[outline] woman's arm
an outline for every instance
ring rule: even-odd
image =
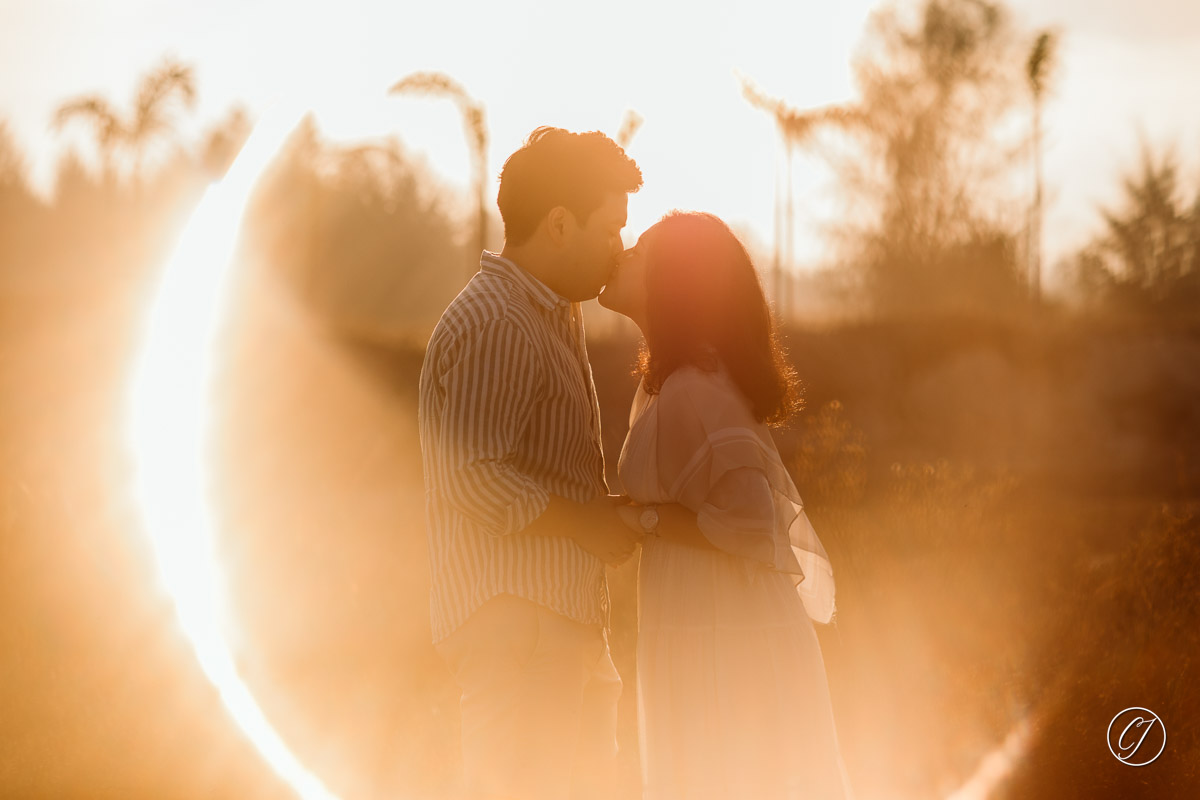
[[[659,520],[655,535],[676,543],[707,550],[718,550],[750,559],[772,563],[775,551],[774,535],[775,515],[772,489],[763,470],[748,466],[727,470],[709,490],[698,513],[679,503],[669,503],[656,506]],[[645,507],[634,504],[617,508],[621,520],[634,531],[642,532],[641,515]]]
[[[713,551],[719,551],[704,535],[698,527],[696,513],[682,505],[675,503],[668,503],[655,506],[658,513],[658,523],[654,535],[677,544]],[[640,521],[642,513],[647,507],[635,504],[618,506],[618,513],[625,524],[632,530],[638,533],[645,533]]]

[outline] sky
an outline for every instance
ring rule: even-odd
[[[630,200],[630,238],[672,207],[716,212],[769,247],[780,150],[772,121],[740,98],[737,72],[755,80],[767,91],[800,108],[854,100],[851,62],[875,3],[866,0],[646,3],[629,0],[584,5],[526,0],[475,3],[347,1],[334,4],[271,0],[105,0],[0,0],[0,113],[26,155],[35,184],[49,187],[55,158],[66,146],[83,146],[82,132],[53,135],[47,122],[64,99],[99,92],[122,106],[129,103],[138,78],[168,55],[195,66],[199,93],[198,109],[182,130],[186,141],[240,102],[255,116],[282,92],[312,105],[323,133],[346,142],[394,134],[451,183],[466,188],[470,172],[467,145],[455,107],[445,100],[388,97],[387,87],[412,71],[447,72],[485,105],[491,136],[488,167],[492,177],[531,129],[543,124],[616,133],[628,108],[646,120],[628,150],[645,172],[646,187]],[[1141,2],[1017,0],[1010,4],[1019,23],[1031,29],[1054,25],[1063,35],[1060,62],[1046,113],[1045,168],[1049,192],[1044,236],[1050,262],[1099,231],[1098,204],[1115,202],[1121,171],[1135,165],[1140,141],[1177,146],[1192,178],[1200,178],[1200,96],[1192,77],[1200,73],[1200,4],[1187,0],[1145,0]],[[796,260],[801,267],[829,260],[821,226],[836,213],[836,189],[829,174],[810,158],[796,162],[797,221]]]

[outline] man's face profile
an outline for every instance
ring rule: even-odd
[[[600,206],[589,215],[585,224],[576,226],[569,244],[571,252],[568,258],[570,275],[563,276],[573,292],[568,299],[578,301],[595,298],[611,276],[617,260],[623,251],[621,232],[626,223],[628,199],[624,192],[608,192]]]

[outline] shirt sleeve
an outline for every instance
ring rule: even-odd
[[[519,453],[543,385],[542,364],[527,335],[507,320],[492,320],[479,327],[460,349],[458,359],[440,375],[445,396],[438,443],[441,459],[440,482],[445,498],[461,513],[492,535],[504,536],[523,530],[544,512],[549,502],[549,492],[518,466]]]

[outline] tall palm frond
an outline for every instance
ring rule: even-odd
[[[488,140],[488,134],[483,105],[470,96],[460,84],[449,76],[439,72],[418,72],[407,76],[394,84],[389,90],[389,94],[412,94],[446,98],[455,102],[462,116],[468,139],[471,143],[473,156],[481,159],[485,156]]]
[[[1043,31],[1036,38],[1026,64],[1026,73],[1034,95],[1039,97],[1046,87],[1049,72],[1054,66],[1057,47],[1057,38],[1051,31]]]
[[[406,94],[444,98],[452,100],[459,110],[470,147],[475,174],[476,194],[478,198],[477,233],[479,253],[486,249],[488,223],[486,194],[488,131],[483,104],[471,97],[459,83],[446,74],[434,71],[424,71],[410,74],[393,84],[388,94]]]
[[[1041,142],[1042,137],[1041,120],[1043,97],[1054,61],[1057,47],[1057,36],[1048,30],[1040,33],[1035,39],[1026,62],[1026,74],[1033,101],[1033,115],[1031,136],[1033,152],[1035,189],[1030,224],[1029,266],[1028,264],[1030,290],[1035,300],[1040,297],[1043,202],[1042,155]]]
[[[777,174],[774,258],[775,296],[780,315],[786,314],[784,296],[784,261],[790,265],[793,254],[794,198],[792,183],[792,161],[794,149],[812,147],[818,131],[827,128],[847,130],[866,123],[864,115],[856,107],[839,105],[807,110],[794,109],[781,99],[768,94],[750,79],[739,74],[743,96],[750,105],[771,115],[775,121],[783,143],[786,163],[784,182],[784,197],[781,201],[779,189],[780,178]]]
[[[135,178],[140,174],[144,149],[156,138],[173,131],[174,126],[169,114],[171,103],[177,96],[188,109],[194,106],[196,95],[193,68],[168,59],[140,80],[133,107],[128,115],[123,115],[101,96],[89,95],[71,100],[58,107],[52,119],[52,127],[59,131],[75,118],[90,124],[106,170],[112,170],[114,157],[122,152],[132,161],[131,168]]]
[[[769,95],[744,75],[741,79],[743,97],[754,107],[772,114],[787,145],[793,147],[802,147],[810,143],[818,130],[829,127],[843,129],[850,129],[867,121],[860,110],[852,106],[834,105],[808,110],[800,110],[787,105],[782,99]]]
[[[73,120],[79,120],[90,125],[103,158],[107,159],[122,146],[127,137],[126,125],[109,102],[100,96],[92,95],[68,101],[57,108],[53,117],[51,125],[54,130],[61,131]]]
[[[130,127],[131,144],[138,145],[170,127],[169,113],[171,100],[177,95],[186,108],[194,107],[196,97],[194,72],[191,67],[168,60],[143,78],[139,84]]]

